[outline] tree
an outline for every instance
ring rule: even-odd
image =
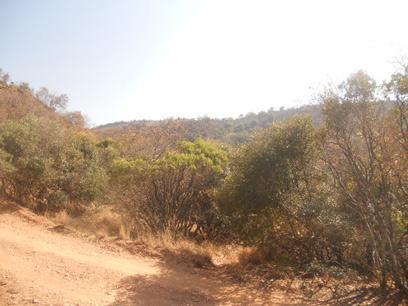
[[[35,94],[37,98],[38,99],[55,111],[60,110],[64,110],[66,107],[68,103],[68,96],[65,94],[58,95],[50,92],[46,87],[41,87]]]
[[[407,193],[407,155],[404,146],[404,130],[400,132],[401,137],[395,137],[404,125],[397,124],[405,119],[395,120],[395,108],[392,109],[380,99],[379,86],[364,72],[360,71],[353,75],[349,79],[336,89],[326,93],[322,98],[324,107],[325,123],[327,134],[325,149],[325,160],[330,170],[334,180],[333,190],[338,191],[343,199],[342,202],[351,219],[363,224],[372,258],[373,271],[379,277],[381,285],[384,289],[388,285],[387,280],[389,276],[398,288],[407,290],[406,249],[404,235],[406,235],[406,213],[408,200]],[[389,88],[395,94],[396,100],[400,100],[400,91],[396,81],[398,78],[394,76]]]
[[[36,211],[41,213],[60,209],[71,203],[87,203],[93,200],[102,192],[107,181],[106,171],[100,165],[99,151],[91,135],[83,132],[77,133],[56,122],[42,118],[29,117],[21,120],[7,121],[0,125],[0,186],[3,193],[24,205],[30,206]]]
[[[214,190],[220,183],[223,177],[227,162],[227,153],[214,143],[199,139],[194,142],[180,141],[175,149],[166,151],[160,159],[149,161],[140,158],[116,161],[113,176],[118,183],[122,186],[121,190],[127,190],[124,200],[130,213],[139,224],[153,232],[169,231],[175,234],[189,235],[194,233],[206,236],[216,217],[216,209],[214,201]]]
[[[231,162],[231,171],[219,196],[223,212],[231,217],[234,231],[240,233],[241,238],[248,243],[266,248],[272,253],[275,258],[279,257],[304,263],[309,262],[319,255],[320,250],[326,249],[322,244],[324,239],[319,239],[324,231],[319,226],[318,221],[333,223],[330,219],[330,211],[326,205],[329,196],[324,184],[323,176],[316,168],[320,151],[318,132],[314,127],[310,117],[298,117],[286,122],[272,125],[268,128],[257,133],[252,140],[237,151]],[[331,256],[338,256],[333,251]]]
[[[8,84],[10,80],[10,76],[9,74],[5,72],[0,68],[0,81],[7,85]]]
[[[395,106],[395,110],[398,128],[397,139],[398,143],[400,143],[403,149],[408,152],[408,64],[403,64],[400,70],[392,75],[390,81],[385,84],[385,94],[387,99]]]

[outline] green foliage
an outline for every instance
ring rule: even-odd
[[[64,159],[57,167],[62,172],[61,185],[65,191],[69,194],[70,200],[81,202],[88,202],[93,200],[103,192],[108,179],[102,164],[101,165],[100,153],[95,141],[90,134],[82,132],[71,134],[69,146],[64,152]]]
[[[122,193],[122,201],[127,204],[128,211],[135,219],[136,226],[147,228],[155,232],[169,230],[176,234],[190,235],[194,232],[209,235],[208,229],[217,216],[214,200],[214,190],[221,183],[228,161],[226,152],[215,143],[199,139],[194,142],[181,141],[175,149],[165,152],[161,158],[151,161],[139,158],[115,160],[112,173],[114,182],[119,185]]]
[[[214,143],[202,139],[198,139],[194,142],[184,141],[180,142],[175,150],[166,153],[164,157],[156,161],[152,166],[152,170],[159,171],[171,169],[174,170],[187,168],[196,171],[209,171],[214,173],[214,175],[218,174],[222,174],[225,170],[228,160],[226,152]]]
[[[259,133],[247,144],[242,147],[237,153],[232,164],[232,175],[228,178],[225,196],[228,204],[225,209],[237,209],[247,214],[257,212],[266,208],[277,209],[284,208],[290,204],[287,197],[293,192],[306,193],[310,169],[316,157],[317,141],[316,132],[309,118],[297,118],[282,124],[275,124]]]
[[[14,170],[14,168],[10,162],[12,156],[5,151],[1,149],[0,150],[0,177],[1,177],[9,173]]]
[[[1,187],[5,193],[23,203],[31,203],[37,211],[45,211],[55,209],[68,202],[88,202],[93,200],[102,192],[107,181],[107,177],[104,169],[100,167],[99,153],[95,141],[87,134],[73,132],[53,121],[36,118],[28,118],[22,120],[5,122],[0,127],[0,139],[1,165],[6,165],[8,170],[2,177]]]
[[[226,168],[228,160],[227,153],[216,144],[202,139],[198,139],[194,142],[185,141],[179,142],[176,148],[165,153],[163,157],[153,161],[149,161],[142,158],[120,158],[113,160],[113,174],[116,179],[122,176],[138,176],[142,174],[153,174],[160,175],[161,172],[170,171],[175,171],[183,169],[187,169],[198,172],[211,171],[214,175],[223,174]]]
[[[320,140],[321,136],[319,131],[315,129],[310,118],[304,117],[298,117],[280,124],[275,124],[255,135],[253,139],[238,150],[232,160],[231,172],[218,196],[223,213],[227,214],[230,218],[232,231],[239,234],[239,237],[248,243],[262,247],[267,250],[272,259],[285,262],[292,261],[299,263],[305,263],[309,262],[318,256],[327,260],[336,260],[341,254],[327,242],[329,236],[335,237],[339,245],[346,240],[345,236],[346,232],[336,232],[343,223],[343,219],[330,195],[330,191],[326,183],[327,175],[319,169],[321,144]],[[323,255],[320,250],[325,250]]]

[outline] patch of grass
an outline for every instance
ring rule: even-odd
[[[242,247],[237,245],[216,244],[210,241],[199,243],[194,240],[181,237],[176,238],[172,233],[166,232],[156,235],[147,233],[140,235],[134,243],[143,245],[146,249],[151,250],[175,262],[186,264],[198,268],[206,268],[234,264],[238,263],[238,260]]]
[[[183,238],[176,238],[170,233],[166,232],[158,235],[147,234],[141,235],[138,239],[138,241],[143,243],[149,248],[157,251],[169,259],[179,262],[186,263],[195,267],[200,268],[209,267],[214,265],[213,260],[214,249],[212,244],[204,243],[206,244],[199,244],[193,241]]]
[[[99,238],[112,237],[116,237],[122,239],[129,239],[128,221],[123,216],[114,211],[113,207],[107,206],[102,206],[97,208],[87,210],[79,216],[73,216],[66,211],[62,211],[51,217],[51,218],[55,223],[64,225],[72,228],[78,231],[95,236]]]
[[[70,212],[62,211],[52,216],[48,216],[56,223],[94,237],[98,240],[111,240],[111,238],[117,238],[116,244],[121,247],[126,249],[131,253],[165,258],[174,262],[185,264],[198,268],[205,268],[233,264],[237,264],[242,258],[241,252],[248,250],[238,245],[218,245],[207,241],[202,243],[198,243],[194,240],[181,237],[175,237],[173,233],[167,232],[159,234],[153,234],[146,232],[139,232],[137,238],[131,239],[130,231],[132,223],[122,215],[115,211],[112,206],[98,206],[100,207],[88,209],[80,215],[72,215]]]

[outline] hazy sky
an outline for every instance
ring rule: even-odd
[[[322,84],[343,79],[350,73],[362,68],[378,79],[393,71],[395,58],[408,54],[408,1],[336,0],[307,1],[209,0],[156,0],[108,0],[0,0],[0,67],[10,73],[15,81],[27,81],[35,88],[44,86],[70,97],[70,110],[79,110],[88,115],[94,125],[121,120],[208,116],[215,117],[227,117],[284,106],[289,107],[310,102],[310,98]]]

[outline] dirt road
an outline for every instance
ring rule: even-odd
[[[50,221],[14,204],[0,200],[0,305],[107,305],[111,306],[134,305],[263,305],[406,305],[407,300],[404,295],[391,293],[386,296],[379,294],[377,289],[363,286],[357,290],[355,286],[347,293],[334,298],[321,300],[306,298],[304,292],[301,296],[289,295],[287,290],[266,290],[243,282],[239,283],[227,273],[218,268],[210,269],[200,269],[189,266],[184,262],[178,263],[171,258],[149,256],[133,255],[124,248],[112,242],[95,241],[86,236],[55,225]]]
[[[0,203],[0,305],[202,305],[237,305],[235,303],[262,304],[260,296],[214,275],[208,271],[190,268],[182,265],[167,263],[161,260],[132,255],[124,250],[110,250],[99,244],[73,234],[58,233],[53,223],[13,204]],[[277,304],[286,300],[286,296],[278,295],[268,304]]]

